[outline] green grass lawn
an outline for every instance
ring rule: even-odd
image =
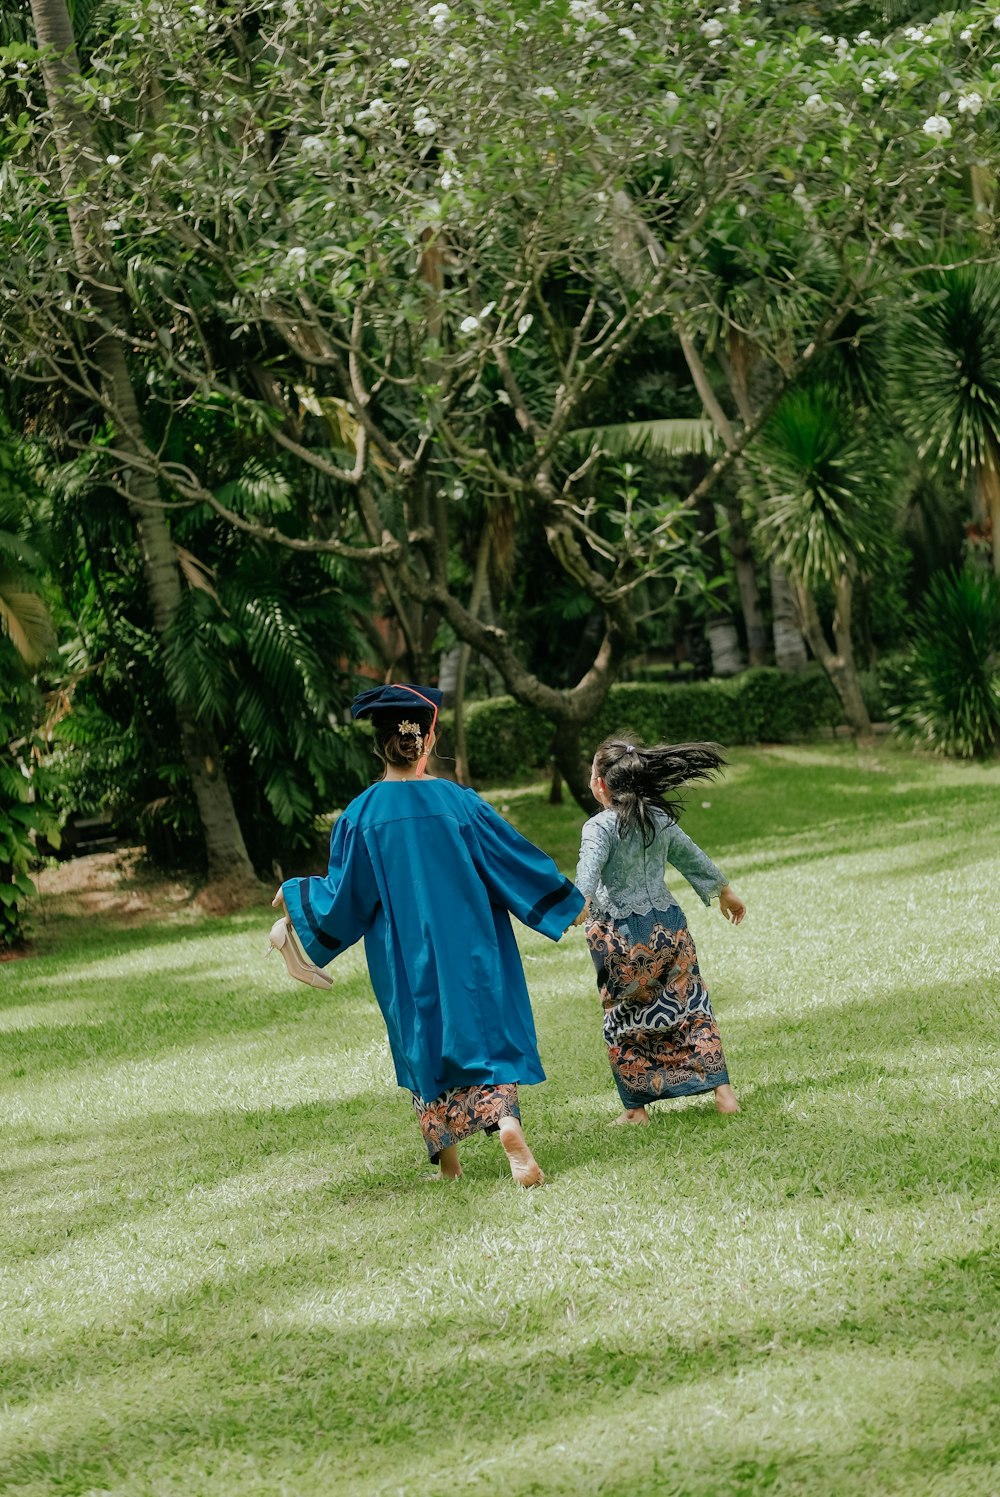
[[[737,752],[726,782],[695,790],[685,824],[748,899],[749,917],[736,931],[680,884],[744,1111],[723,1120],[707,1098],[660,1106],[649,1130],[608,1129],[617,1101],[600,1038],[600,1010],[581,932],[557,946],[520,932],[549,1082],[521,1094],[526,1130],[551,1183],[535,1193],[513,1187],[497,1140],[480,1136],[463,1147],[466,1177],[454,1187],[432,1185],[408,1101],[396,1091],[360,947],[337,961],[332,993],[314,994],[262,959],[271,912],[123,929],[83,920],[42,929],[35,958],[1,967],[0,1488],[5,1494],[195,1497],[604,1493],[616,1497],[727,1497],[731,1493],[996,1495],[997,1042],[1000,982],[1000,769],[941,766],[884,748],[862,760],[846,745]],[[540,787],[490,797],[571,871],[581,817],[574,807],[550,808]]]

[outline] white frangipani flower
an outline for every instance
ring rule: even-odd
[[[723,23],[717,19],[711,18],[702,23],[699,29],[704,36],[710,39],[720,38],[724,30]]]
[[[904,224],[897,221],[892,224],[889,231],[892,237],[898,240],[906,237],[907,230]]]
[[[423,136],[428,137],[434,134],[437,129],[436,122],[425,112],[418,117],[415,112],[414,121],[414,129],[417,134]]]
[[[898,82],[898,75],[892,67],[888,67],[880,72],[879,77],[880,81],[886,84],[892,84]]]
[[[408,69],[410,64],[408,59],[400,56],[391,59],[389,64],[392,69],[399,71],[404,71]]]
[[[639,41],[637,35],[633,29],[628,27],[620,27],[617,34],[631,44],[635,44]]]
[[[812,93],[805,99],[803,107],[810,113],[819,113],[826,107],[825,102],[819,93]]]
[[[959,113],[966,113],[976,116],[980,111],[983,104],[982,96],[976,91],[970,91],[959,96],[957,105]]]
[[[310,135],[303,138],[300,143],[300,149],[303,155],[310,156],[316,156],[322,154],[325,148],[325,144],[321,137]]]
[[[467,335],[478,331],[479,327],[479,320],[476,316],[468,315],[459,323],[459,331]]]
[[[113,167],[120,165],[122,160],[120,156],[116,154],[109,154],[106,158],[106,163]]]
[[[931,138],[940,142],[947,140],[952,135],[952,126],[946,117],[939,115],[932,115],[926,119],[922,127],[923,133]]]
[[[549,85],[544,85],[535,89],[535,96],[542,99],[553,99],[557,98],[557,93],[556,89]]]
[[[875,82],[870,78],[866,78],[862,80],[861,86],[862,92],[868,95],[874,94],[876,90]]]
[[[104,231],[113,232],[121,229],[121,223],[119,219],[115,218],[109,218],[103,222]]]
[[[428,15],[437,31],[444,31],[451,21],[452,17],[450,7],[444,3],[436,3],[429,8]]]
[[[357,118],[361,123],[377,122],[387,115],[390,107],[384,99],[378,97],[371,100],[367,106],[358,114]]]

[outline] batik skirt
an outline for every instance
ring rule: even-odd
[[[612,1071],[624,1107],[637,1108],[653,1101],[709,1091],[730,1082],[720,1037],[706,987],[701,979],[694,942],[682,911],[675,904],[668,909],[630,915],[624,920],[601,915],[586,922],[586,936],[595,967],[604,1013],[603,1031]]]
[[[420,1128],[432,1163],[437,1163],[441,1151],[480,1131],[490,1133],[498,1131],[501,1120],[507,1117],[520,1118],[517,1084],[511,1083],[473,1085],[449,1090],[430,1102],[426,1102],[414,1092],[412,1097]]]

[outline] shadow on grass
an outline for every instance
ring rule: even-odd
[[[960,1069],[954,1098],[926,1100],[920,1089],[923,1047],[951,1041],[957,1021],[976,1022],[971,1003],[959,1004],[948,990],[935,985],[886,993],[876,1008],[860,998],[834,1007],[735,1025],[738,1040],[728,1053],[737,1088],[743,1090],[743,1112],[733,1119],[718,1116],[711,1096],[655,1105],[650,1129],[618,1129],[607,1126],[617,1107],[603,1051],[581,1046],[546,1087],[524,1091],[522,1105],[528,1135],[553,1184],[582,1170],[599,1172],[663,1156],[669,1181],[693,1182],[706,1170],[734,1196],[844,1200],[906,1202],[922,1190],[990,1188],[990,1112]],[[126,1221],[137,1224],[189,1190],[236,1178],[273,1156],[301,1155],[329,1176],[323,1188],[330,1199],[348,1199],[360,1189],[357,1170],[369,1192],[419,1191],[424,1154],[405,1093],[384,1089],[290,1107],[231,1109],[215,1112],[162,1112],[140,1119],[47,1138],[38,1163],[28,1134],[26,1163],[0,1173],[6,1190],[21,1197],[14,1246],[33,1253],[57,1250],[71,1239]],[[504,1159],[495,1140],[478,1139],[464,1149],[466,1166],[473,1178],[504,1179]],[[61,1208],[55,1223],[44,1204],[60,1191],[83,1204]],[[360,1167],[351,1151],[360,1146],[366,1162]],[[7,1139],[16,1146],[20,1130],[12,1128]]]
[[[237,1272],[182,1297],[144,1298],[135,1305],[129,1333],[90,1330],[7,1362],[8,1407],[38,1399],[40,1387],[94,1401],[94,1411],[41,1439],[26,1436],[8,1449],[7,1491],[44,1478],[53,1493],[108,1489],[131,1474],[155,1472],[156,1463],[235,1447],[262,1472],[296,1454],[316,1460],[324,1451],[344,1476],[399,1482],[422,1462],[433,1466],[454,1442],[464,1406],[476,1408],[475,1445],[509,1451],[513,1433],[563,1441],[569,1428],[606,1422],[614,1409],[663,1418],[656,1401],[698,1384],[711,1404],[756,1371],[872,1348],[887,1362],[949,1339],[956,1324],[964,1326],[963,1375],[938,1367],[932,1396],[939,1430],[963,1429],[962,1458],[987,1461],[993,1348],[989,1331],[994,1261],[987,1251],[932,1261],[921,1270],[870,1286],[864,1302],[810,1309],[808,1300],[782,1314],[780,1331],[769,1317],[714,1334],[677,1319],[677,1305],[658,1297],[644,1306],[642,1345],[630,1328],[575,1338],[553,1314],[545,1292],[505,1317],[489,1304],[458,1310],[445,1293],[420,1321],[417,1350],[410,1350],[408,1325],[391,1322],[303,1325],[286,1306],[289,1294],[349,1296],[352,1283],[366,1296],[364,1265],[324,1248],[276,1270]],[[682,1461],[687,1479],[715,1477],[717,1492],[739,1490],[740,1437],[705,1448],[676,1447],[669,1417],[653,1445],[658,1455]],[[874,1413],[858,1436],[855,1466],[894,1471],[900,1454],[887,1445]],[[634,1471],[619,1482],[581,1490],[636,1491]],[[540,1484],[508,1488],[519,1492],[563,1490],[536,1473]],[[907,1462],[920,1458],[921,1440],[902,1453]],[[497,1398],[497,1367],[511,1369]],[[107,1400],[110,1387],[119,1388],[120,1409]],[[71,1474],[72,1485],[59,1484],[57,1473]]]

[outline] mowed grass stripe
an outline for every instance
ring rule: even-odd
[[[316,996],[259,959],[268,916],[110,932],[54,927],[36,959],[0,970],[4,1216],[0,1226],[3,1489],[21,1497],[289,1494],[602,1493],[716,1497],[720,1492],[993,1494],[997,1240],[995,1115],[1000,997],[1000,922],[995,917],[1000,769],[941,766],[884,749],[864,759],[840,746],[739,752],[727,783],[694,795],[686,824],[750,900],[750,918],[735,932],[679,883],[745,1110],[722,1120],[702,1098],[662,1107],[644,1132],[607,1129],[617,1103],[604,1056],[591,964],[577,932],[558,947],[524,933],[522,943],[549,1083],[523,1093],[526,1126],[552,1183],[530,1195],[511,1187],[495,1139],[472,1140],[457,1187],[430,1186],[409,1107],[393,1090],[383,1031],[356,950],[335,966],[335,990]],[[491,797],[571,871],[581,817],[574,807],[549,808],[542,786]]]

